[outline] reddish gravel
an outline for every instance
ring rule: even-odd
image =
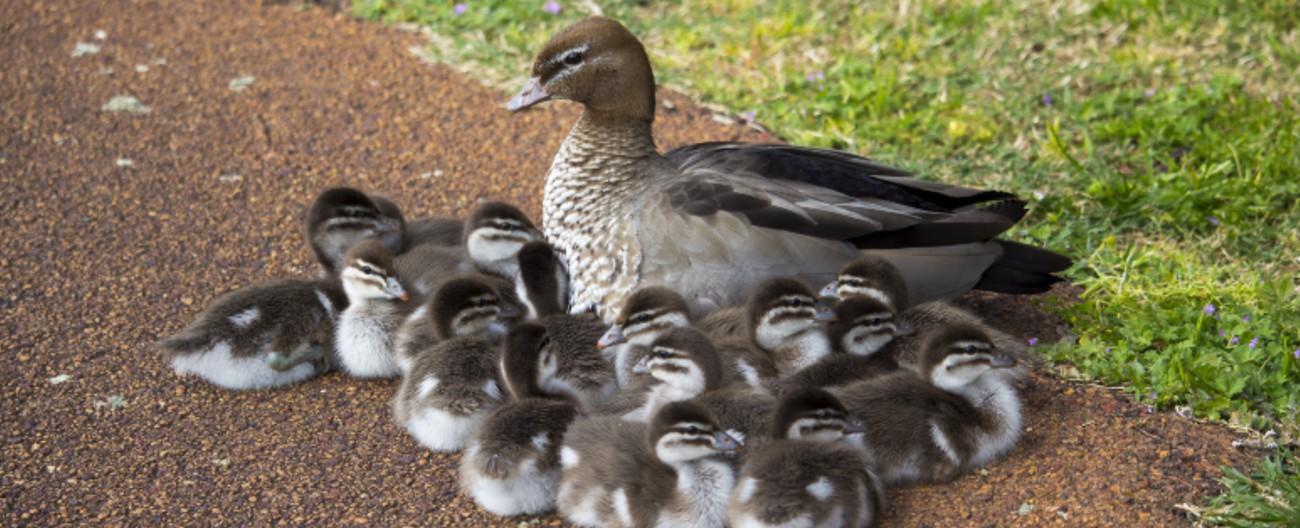
[[[181,327],[206,301],[231,288],[275,277],[303,276],[311,267],[297,221],[307,202],[322,186],[347,184],[388,193],[413,213],[461,213],[480,196],[509,199],[536,215],[543,176],[552,153],[577,114],[570,106],[553,105],[519,116],[503,110],[505,96],[443,68],[420,63],[407,50],[417,37],[326,12],[230,1],[14,0],[0,11],[0,180],[4,188],[0,307],[1,525],[180,525],[237,524],[516,525],[487,516],[456,492],[454,458],[421,451],[388,417],[392,382],[358,382],[335,375],[283,390],[235,393],[173,375],[149,344]],[[1215,492],[1219,464],[1245,464],[1222,428],[1198,425],[1168,414],[1154,414],[1107,390],[1038,376],[1027,390],[1028,425],[1024,443],[1008,460],[954,483],[892,492],[889,524],[919,526],[1179,524],[1173,505]],[[657,131],[664,147],[712,139],[764,139],[754,131],[719,124],[680,97],[669,95],[677,110],[664,112]],[[981,296],[966,300],[1020,336],[1053,337],[1056,323],[1022,299]],[[148,113],[108,113],[100,108],[114,96],[130,94],[152,109]],[[99,53],[72,58],[77,42],[99,43]],[[229,82],[249,74],[256,78],[245,90],[231,90]]]

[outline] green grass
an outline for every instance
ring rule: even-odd
[[[1198,416],[1276,432],[1284,443],[1300,438],[1300,162],[1300,14],[1291,0],[1219,1],[1102,0],[1058,2],[1044,0],[867,2],[827,1],[562,1],[558,16],[543,10],[543,1],[479,1],[457,15],[451,2],[420,0],[358,0],[354,6],[361,16],[426,25],[435,33],[434,56],[510,91],[521,86],[535,50],[556,30],[587,15],[595,4],[643,37],[662,83],[737,114],[753,111],[757,121],[790,142],[851,150],[944,181],[1013,191],[1030,200],[1033,212],[1009,235],[1072,255],[1079,262],[1068,275],[1085,290],[1079,303],[1056,307],[1079,338],[1041,349],[1044,355],[1105,383],[1125,385],[1137,398],[1161,407],[1186,406]]]
[[[1223,481],[1225,492],[1211,500],[1210,506],[1201,514],[1204,520],[1213,524],[1238,527],[1275,526],[1291,527],[1300,526],[1300,473],[1296,473],[1300,463],[1295,454],[1283,448],[1274,456],[1262,461],[1254,471],[1247,475],[1232,469],[1226,469]]]

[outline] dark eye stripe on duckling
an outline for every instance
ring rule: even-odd
[[[893,321],[893,315],[887,312],[877,312],[875,313],[867,314],[859,317],[853,321],[854,326],[883,326]]]
[[[955,351],[986,352],[993,349],[991,344],[986,342],[966,340],[967,341],[958,341],[952,344],[950,348]]]
[[[813,319],[815,316],[815,309],[811,306],[804,308],[779,308],[771,310],[768,316],[765,323],[773,325],[782,323],[787,321]]]

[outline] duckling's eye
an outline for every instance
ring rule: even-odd
[[[686,430],[687,434],[692,435],[696,435],[700,433],[699,427],[692,425],[688,426]]]
[[[630,324],[640,324],[649,321],[650,315],[646,313],[638,313],[631,317],[628,322]]]
[[[666,350],[657,350],[653,352],[653,356],[658,358],[665,359],[672,357],[672,353]]]
[[[584,58],[582,51],[571,51],[565,55],[562,59],[563,62],[568,65],[573,66],[580,64]]]
[[[368,265],[363,265],[359,269],[364,273],[374,275],[379,275],[379,271],[373,267]]]

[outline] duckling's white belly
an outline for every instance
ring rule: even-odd
[[[510,478],[498,479],[488,477],[480,473],[476,468],[476,459],[480,456],[477,443],[471,444],[462,460],[461,474],[463,488],[484,509],[496,515],[505,516],[540,513],[554,509],[559,478],[559,469],[540,470],[535,459],[528,459],[517,469]]]
[[[410,417],[404,425],[408,431],[421,445],[438,452],[454,452],[463,448],[489,413],[485,410],[466,415],[461,415],[432,407],[425,407],[411,410]]]
[[[350,376],[362,378],[389,378],[399,376],[402,372],[397,362],[393,349],[394,329],[374,314],[349,309],[342,313],[336,328],[335,349],[343,368]]]
[[[312,377],[317,373],[314,365],[309,362],[299,364],[285,371],[277,371],[268,366],[265,361],[268,351],[264,350],[256,356],[236,357],[231,354],[231,348],[229,342],[221,341],[209,349],[173,357],[172,362],[173,369],[179,374],[193,374],[221,387],[234,390],[261,389],[297,383]]]

